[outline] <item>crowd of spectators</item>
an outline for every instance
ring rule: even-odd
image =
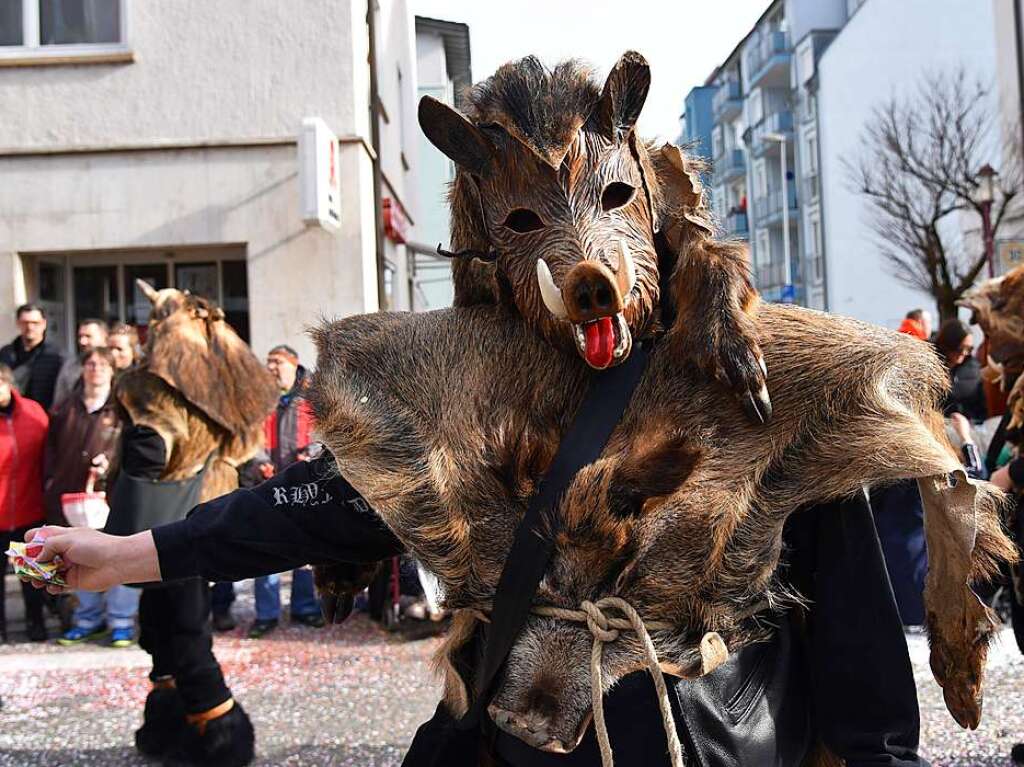
[[[948,371],[950,388],[942,407],[951,441],[960,451],[965,469],[970,476],[987,479],[994,470],[998,475],[991,478],[998,484],[1006,469],[998,470],[999,463],[983,459],[996,437],[1005,402],[1004,398],[993,398],[986,394],[984,346],[976,354],[974,333],[958,318],[947,318],[933,333],[930,314],[926,310],[916,309],[906,314],[899,331],[931,344]],[[910,479],[871,491],[871,505],[894,592],[903,622],[911,630],[920,630],[925,621],[923,593],[928,567],[922,504],[915,480]]]
[[[134,328],[121,324],[112,331],[102,319],[84,319],[77,327],[78,354],[66,357],[47,335],[48,323],[44,307],[27,303],[15,311],[19,336],[0,350],[0,497],[0,543],[20,537],[30,527],[41,523],[67,525],[61,498],[66,494],[103,491],[106,476],[115,459],[121,424],[113,396],[115,374],[132,366],[138,357],[138,337]],[[118,587],[106,595],[81,592],[71,596],[53,597],[32,589],[23,589],[28,637],[35,642],[48,639],[45,615],[47,605],[61,619],[60,643],[71,644],[111,632],[114,646],[129,646],[134,640],[138,593],[126,587]],[[0,599],[0,638],[7,639],[5,608]]]
[[[117,376],[140,361],[139,335],[134,327],[120,323],[111,328],[101,319],[83,319],[77,326],[77,354],[66,357],[47,334],[48,323],[44,307],[28,303],[16,309],[18,336],[0,352],[0,552],[37,524],[68,525],[63,501],[71,494],[105,491],[107,476],[115,472],[123,420],[113,394]],[[108,637],[110,646],[125,647],[134,643],[140,590],[120,585],[104,593],[85,592],[53,597],[22,583],[28,637],[35,642],[47,640],[46,608],[60,619],[61,629],[57,642],[66,646]],[[240,470],[240,485],[256,485],[293,462],[314,458],[320,446],[312,440],[312,416],[304,398],[308,375],[295,350],[282,344],[269,352],[266,366],[279,385],[280,401],[265,423],[265,447]],[[310,569],[304,568],[292,572],[290,612],[291,622],[316,627],[324,625]],[[278,626],[281,611],[280,576],[272,575],[255,581],[256,619],[248,635],[258,639]],[[213,624],[220,630],[235,628],[230,608],[234,598],[234,584],[216,584],[213,594]],[[7,640],[5,600],[0,596],[0,641]]]

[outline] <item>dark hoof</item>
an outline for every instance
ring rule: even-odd
[[[742,338],[733,338],[719,350],[717,378],[733,392],[750,421],[758,425],[765,425],[772,419],[773,408],[767,386],[767,369],[758,347],[753,342],[745,343]]]
[[[254,759],[254,731],[250,719],[236,700],[232,709],[222,716],[207,722],[201,734],[195,726],[187,725],[185,734],[165,758],[163,767],[244,767]]]
[[[145,756],[160,757],[170,750],[181,738],[187,725],[185,710],[177,688],[161,688],[152,690],[148,695],[145,704],[143,725],[135,733],[135,741],[136,749]]]

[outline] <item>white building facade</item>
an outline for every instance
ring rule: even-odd
[[[367,3],[345,0],[304,3],[300,14],[292,4],[266,0],[131,0],[96,0],[81,5],[79,17],[40,16],[38,3],[28,0],[0,8],[0,215],[0,340],[14,336],[14,307],[28,300],[41,301],[50,313],[50,333],[70,348],[75,322],[89,316],[144,326],[149,307],[134,285],[135,277],[208,295],[223,306],[229,319],[260,355],[276,343],[292,343],[309,362],[314,354],[304,329],[321,318],[412,305],[404,240],[415,238],[417,190],[411,179],[419,156],[415,113],[416,69],[413,20],[403,0],[380,0],[375,7],[377,104],[371,114]],[[304,117],[320,117],[337,136],[335,171],[340,178],[340,224],[336,230],[303,224],[296,140]],[[383,260],[377,254],[374,160],[379,156],[384,236]],[[379,124],[379,154],[373,148],[372,118]],[[379,264],[386,272],[384,296],[378,293]]]
[[[863,132],[876,106],[902,93],[912,94],[920,87],[921,77],[963,67],[972,79],[995,85],[996,79],[996,37],[992,3],[951,0],[902,0],[896,3],[879,0],[864,0],[819,60],[816,77],[827,281],[830,310],[895,329],[910,308],[934,309],[934,300],[926,293],[912,289],[895,278],[879,247],[868,202],[852,185],[844,161],[856,162],[861,155]],[[999,131],[998,108],[993,101],[993,129]],[[987,160],[997,168],[1001,160],[997,155]]]
[[[790,301],[818,308],[826,308],[821,241],[814,103],[804,98],[805,71],[809,70],[847,17],[847,0],[775,0],[707,82],[718,88],[713,103],[714,114],[712,203],[725,234],[749,241],[754,279],[763,296],[770,301]]]
[[[923,74],[961,66],[982,82],[999,84],[998,106],[993,105],[993,126],[1000,108],[1004,124],[1020,125],[1019,80],[1013,23],[1019,0],[899,0],[775,0],[706,83],[715,86],[711,199],[724,234],[749,241],[754,281],[767,301],[791,300],[896,328],[908,309],[934,305],[932,297],[908,288],[892,274],[872,230],[867,201],[852,188],[845,163],[859,157],[863,130],[874,108],[903,88],[915,88]],[[996,243],[1001,251],[1024,257],[1024,243]],[[784,246],[786,221],[789,227],[788,281]],[[998,168],[1008,157],[993,157],[990,162]],[[970,231],[952,236],[973,237]]]
[[[1024,0],[993,0],[996,43],[996,61],[999,102],[1004,150],[1002,162],[997,168],[1007,168],[1011,163],[1024,164]],[[1002,272],[1024,264],[1024,222],[1013,222],[1000,232],[995,244],[996,266]]]
[[[419,211],[416,242],[412,243],[415,309],[433,309],[451,305],[454,294],[450,262],[436,255],[437,245],[449,243],[449,209],[447,197],[450,182],[454,179],[455,169],[452,161],[431,144],[420,130],[418,138],[420,163],[417,176]],[[416,40],[418,75],[418,97],[429,96],[456,108],[462,108],[464,91],[472,85],[469,28],[466,24],[416,16]]]

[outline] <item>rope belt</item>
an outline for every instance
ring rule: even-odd
[[[659,621],[645,623],[633,607],[620,597],[607,596],[594,603],[589,601],[582,602],[580,611],[547,606],[537,607],[532,611],[536,614],[576,622],[586,623],[594,638],[591,655],[592,699],[595,729],[601,754],[603,767],[613,767],[614,762],[603,710],[603,680],[601,666],[604,644],[617,641],[621,631],[632,630],[638,635],[643,649],[645,662],[655,684],[659,706],[668,743],[672,767],[684,767],[685,763],[681,745],[679,741],[665,683],[653,643],[647,630],[672,629],[672,624]],[[618,610],[625,618],[608,617],[603,611],[609,608]]]
[[[672,713],[667,689],[654,646],[649,634],[650,630],[670,630],[676,628],[673,624],[662,621],[644,621],[633,607],[621,597],[606,596],[596,602],[582,601],[579,611],[551,606],[537,606],[531,611],[537,615],[586,624],[594,638],[591,656],[591,683],[595,730],[601,754],[603,767],[615,767],[603,709],[603,677],[601,666],[604,644],[616,641],[622,631],[634,631],[641,642],[646,667],[653,679],[669,748],[672,767],[685,767],[685,760]],[[701,641],[702,674],[709,673],[728,659],[728,649],[718,632],[708,632]],[[489,623],[489,618],[480,610],[471,610],[477,617]],[[605,610],[616,610],[626,617],[609,617]]]

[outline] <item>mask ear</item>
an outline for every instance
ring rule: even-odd
[[[494,157],[492,145],[480,130],[456,110],[429,96],[424,96],[419,102],[418,117],[421,128],[430,142],[460,167],[477,176],[485,176],[491,169]]]
[[[136,284],[150,302],[155,305],[158,298],[158,292],[147,282],[141,279],[137,279]]]
[[[707,209],[700,179],[700,167],[695,161],[687,157],[678,146],[666,144],[659,149],[650,151],[649,155],[657,180],[657,215],[660,231],[676,253],[684,248],[689,241],[698,236],[711,236],[713,232],[710,216]]]
[[[601,98],[596,109],[598,132],[619,143],[632,130],[639,116],[646,99],[650,84],[650,69],[646,60],[641,54],[629,50],[621,57],[608,75]]]

